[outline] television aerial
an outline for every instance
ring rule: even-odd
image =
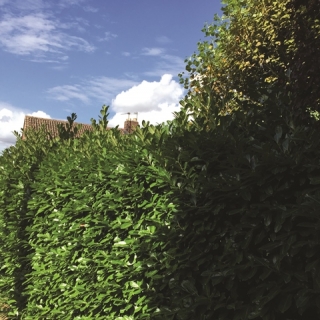
[[[129,112],[121,114],[124,115],[128,115],[128,120],[132,120],[130,118],[131,113]],[[138,118],[138,112],[133,113],[136,115],[136,119],[135,117],[136,121]]]

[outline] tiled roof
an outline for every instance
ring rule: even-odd
[[[29,116],[27,115],[24,120],[23,133],[22,139],[25,139],[25,133],[29,128],[33,128],[39,131],[44,124],[46,130],[51,133],[53,137],[58,137],[58,124],[62,124],[67,125],[68,121],[59,120]],[[126,120],[124,129],[120,128],[121,133],[131,133],[137,127],[138,123],[136,119]],[[76,137],[81,136],[84,132],[89,130],[93,130],[92,125],[74,122],[74,125],[82,124],[82,128],[78,130]],[[107,129],[112,129],[108,127]]]
[[[45,118],[41,118],[30,116],[25,116],[23,130],[24,128],[24,132],[28,130],[29,128],[33,128],[36,130],[40,130],[41,126],[43,126],[44,125],[46,130],[51,133],[53,137],[59,136],[58,135],[58,124],[62,124],[66,125],[69,121],[58,120]],[[88,130],[93,130],[92,126],[88,124],[82,124],[82,128],[78,130],[76,137],[78,137]],[[74,124],[79,124],[81,123],[74,122]],[[22,139],[24,139],[25,138],[24,133]]]

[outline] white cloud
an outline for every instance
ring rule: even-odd
[[[144,120],[149,121],[153,124],[164,122],[173,119],[173,113],[180,110],[179,102],[183,96],[184,92],[180,84],[173,80],[171,74],[164,74],[159,82],[155,81],[153,82],[143,81],[139,84],[134,86],[128,90],[122,92],[116,96],[111,105],[111,110],[116,113],[110,121],[110,125],[113,126],[117,125],[122,126],[125,119],[123,113],[129,113],[133,114],[138,111],[138,119],[140,123]]]
[[[42,111],[38,110],[37,112],[28,113],[27,115],[28,115],[41,118],[45,118],[49,119],[51,118],[50,115],[49,115]]]
[[[95,77],[87,80],[79,84],[58,86],[48,89],[49,96],[53,99],[60,101],[64,101],[79,100],[86,104],[90,103],[91,101],[95,101],[99,100],[101,104],[106,104],[118,93],[123,90],[126,90],[136,84],[138,83],[132,80],[126,79],[119,79],[107,77]]]
[[[130,52],[122,52],[122,55],[127,57],[131,55]]]
[[[99,77],[90,79],[79,84],[58,86],[50,89],[48,92],[52,98],[61,101],[69,101],[79,100],[83,103],[87,104],[99,101],[100,104],[108,104],[111,100],[111,112],[116,114],[110,121],[111,126],[119,125],[122,127],[125,119],[122,113],[139,113],[139,121],[145,120],[154,123],[160,123],[167,120],[173,119],[172,113],[180,109],[179,102],[182,98],[184,93],[184,89],[179,83],[172,79],[172,75],[166,74],[162,76],[160,81],[155,81],[151,82],[145,81],[139,82],[129,79],[120,79],[105,77]]]
[[[163,54],[166,51],[162,48],[143,48],[142,51],[142,55],[154,56],[158,56]]]
[[[64,32],[67,26],[62,24],[58,21],[42,13],[38,13],[36,14],[30,14],[22,16],[14,16],[10,14],[5,14],[0,24],[0,45],[7,51],[19,55],[32,55],[35,57],[50,57],[50,60],[65,56],[65,51],[71,50],[75,50],[87,52],[91,52],[96,49],[84,39],[76,36],[70,35]]]
[[[126,79],[119,79],[107,77],[98,77],[92,79],[88,81],[84,89],[87,90],[91,98],[97,98],[103,101],[109,101],[119,92],[127,89],[131,87],[138,82],[132,80]]]
[[[52,96],[53,96],[55,100],[62,101],[67,101],[73,99],[77,99],[83,102],[84,103],[88,103],[89,99],[86,95],[81,89],[82,88],[78,85],[63,85],[65,86],[60,86],[54,87],[48,90],[48,93]]]
[[[106,32],[105,32],[104,36],[99,38],[99,41],[110,41],[112,39],[117,38],[117,35],[112,33],[108,31]]]
[[[160,36],[156,38],[156,40],[158,43],[165,44],[172,42],[173,41],[168,38],[169,37],[164,36]]]
[[[6,148],[10,147],[10,146],[15,144],[16,138],[12,132],[17,130],[20,134],[20,130],[23,126],[25,114],[29,115],[44,118],[50,118],[50,116],[44,112],[40,111],[29,113],[23,110],[16,108],[10,104],[4,102],[0,102],[0,152]]]

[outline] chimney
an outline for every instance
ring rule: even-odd
[[[139,124],[137,118],[129,118],[131,119],[127,119],[124,123],[124,132],[127,133],[132,133]]]

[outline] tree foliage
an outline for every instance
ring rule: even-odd
[[[187,70],[191,76],[180,81],[198,97],[200,93],[206,97],[210,95],[212,100],[223,102],[223,108],[218,111],[227,112],[238,108],[247,109],[261,106],[265,100],[269,98],[271,93],[285,92],[288,108],[298,117],[303,117],[308,124],[310,111],[319,112],[319,66],[318,59],[320,47],[320,2],[311,0],[305,1],[292,0],[272,1],[267,0],[233,1],[226,1],[222,10],[224,14],[221,18],[215,15],[214,24],[206,25],[203,30],[209,40],[199,43],[198,50],[187,62]],[[210,107],[197,109],[194,104],[190,104],[189,109],[197,115],[207,110],[208,119],[213,112]]]

